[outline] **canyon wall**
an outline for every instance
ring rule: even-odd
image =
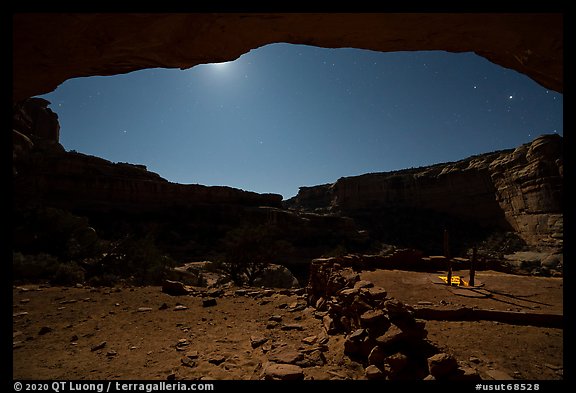
[[[71,210],[110,211],[116,210],[129,211],[151,210],[172,207],[183,207],[200,204],[281,207],[282,196],[275,194],[262,194],[221,186],[206,186],[194,184],[180,184],[169,182],[155,173],[147,171],[146,166],[123,163],[114,163],[101,158],[74,152],[65,152],[58,140],[58,132],[60,128],[57,115],[47,107],[48,101],[36,97],[25,101],[14,113],[13,146],[14,200],[19,206],[47,205]]]
[[[59,123],[57,115],[48,108],[48,101],[32,97],[19,105],[14,112],[13,131],[13,212],[17,218],[14,223],[15,244],[23,250],[33,248],[36,228],[34,217],[46,217],[45,209],[57,209],[58,213],[47,213],[51,217],[65,216],[69,213],[83,217],[105,238],[125,237],[129,233],[153,234],[157,242],[174,257],[186,260],[213,257],[222,247],[221,242],[229,231],[247,226],[254,227],[264,226],[274,228],[279,239],[292,244],[287,253],[282,256],[281,262],[301,264],[341,245],[362,246],[366,240],[357,230],[353,221],[346,217],[320,215],[312,213],[298,213],[282,209],[282,196],[277,194],[261,194],[223,186],[209,186],[173,183],[147,170],[145,166],[126,163],[114,163],[104,159],[76,152],[67,152],[58,142]]]
[[[515,231],[529,245],[539,247],[561,247],[563,242],[562,187],[563,178],[562,137],[554,134],[542,136],[515,149],[479,155],[456,162],[385,173],[376,173],[342,178],[333,184],[302,188],[297,196],[285,203],[288,208],[338,213],[354,217],[384,210],[391,215],[396,211],[433,211],[487,227],[491,227]]]

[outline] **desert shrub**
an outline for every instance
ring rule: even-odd
[[[104,282],[115,278],[130,278],[136,285],[160,284],[167,274],[167,269],[174,266],[174,263],[170,257],[164,254],[159,250],[151,235],[143,237],[128,236],[122,240],[110,243],[109,248],[100,259],[91,263],[90,272],[91,283],[99,280],[92,277],[100,277]],[[108,280],[103,280],[107,276]]]
[[[84,271],[77,264],[73,262],[68,263],[61,263],[58,267],[53,276],[51,280],[50,280],[52,284],[66,286],[73,285],[77,283],[84,283]]]
[[[57,258],[49,254],[43,253],[32,255],[28,255],[17,252],[13,252],[13,279],[19,281],[25,281],[36,282],[42,280],[49,280],[59,268],[60,262]]]
[[[48,281],[56,285],[72,285],[84,282],[84,270],[74,262],[63,262],[53,255],[43,253],[32,255],[26,255],[19,252],[13,252],[13,278],[15,281],[30,282],[35,282]]]
[[[14,212],[13,241],[14,249],[26,254],[50,254],[62,260],[78,259],[95,255],[100,252],[98,238],[94,229],[90,227],[87,217],[77,216],[65,210],[46,207],[40,208],[18,210]]]
[[[258,225],[256,226],[245,226],[239,227],[228,232],[222,242],[224,252],[219,261],[219,267],[228,274],[235,284],[240,285],[244,284],[253,285],[255,279],[259,277],[270,263],[280,255],[290,249],[291,245],[287,242],[281,239],[276,227],[269,225]]]
[[[95,287],[113,287],[122,279],[118,276],[113,274],[107,273],[103,273],[105,274],[90,277],[87,281],[88,284]]]

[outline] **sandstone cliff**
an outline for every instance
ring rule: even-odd
[[[230,230],[244,226],[272,225],[277,231],[279,239],[289,242],[293,247],[289,254],[283,256],[282,262],[305,262],[341,245],[361,245],[365,239],[356,229],[353,221],[343,217],[294,212],[281,209],[282,196],[275,194],[260,194],[224,186],[185,185],[170,182],[140,165],[113,162],[100,158],[75,152],[66,152],[58,141],[58,117],[48,108],[46,100],[32,98],[15,108],[13,128],[13,209],[15,218],[14,227],[18,235],[17,245],[24,251],[38,249],[30,239],[39,237],[34,222],[42,221],[44,208],[52,208],[87,218],[99,235],[109,239],[120,238],[130,233],[152,234],[160,246],[176,258],[187,260],[213,256],[221,250],[220,242]]]
[[[59,123],[57,115],[47,108],[49,102],[43,99],[31,98],[15,109],[13,127],[13,146],[14,199],[18,206],[31,205],[46,205],[67,209],[96,211],[157,209],[173,206],[187,206],[203,204],[232,204],[246,206],[268,206],[279,207],[282,199],[281,195],[273,194],[260,194],[227,187],[216,186],[212,187],[194,184],[185,185],[169,182],[155,173],[147,171],[146,166],[123,163],[114,163],[101,158],[74,152],[66,152],[58,142]]]
[[[563,170],[562,149],[562,137],[558,135],[543,135],[532,142],[514,149],[479,155],[456,162],[385,173],[376,173],[342,178],[333,184],[302,188],[297,196],[285,203],[287,207],[303,210],[331,211],[354,217],[360,217],[384,211],[387,215],[381,218],[394,221],[393,215],[423,212],[435,212],[483,226],[515,231],[528,245],[538,247],[562,247],[563,240],[562,189]]]

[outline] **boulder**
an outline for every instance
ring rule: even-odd
[[[291,364],[284,364],[270,363],[264,368],[263,375],[264,379],[271,380],[303,380],[304,376],[303,369],[299,366]]]
[[[296,288],[300,285],[298,281],[290,271],[289,269],[284,266],[275,264],[269,264],[264,270],[260,277],[256,278],[254,281],[255,286],[271,288]]]
[[[437,380],[448,376],[453,373],[457,370],[458,366],[456,359],[451,355],[447,353],[439,353],[428,358],[428,365],[430,374],[434,376]]]
[[[395,374],[402,372],[408,363],[408,358],[405,354],[401,353],[396,353],[392,355],[385,358],[384,361],[389,366],[392,373]]]
[[[375,346],[370,352],[368,356],[368,364],[371,365],[375,365],[381,367],[383,364],[386,357],[386,352],[379,346]]]
[[[366,288],[362,289],[361,292],[365,297],[371,301],[380,301],[386,299],[387,295],[387,291],[383,288],[378,286],[373,286],[375,287]]]
[[[189,292],[185,285],[181,282],[178,281],[164,280],[162,284],[162,292],[166,293],[173,296],[178,296],[187,295]]]
[[[268,359],[270,362],[288,364],[295,364],[303,359],[304,355],[300,352],[290,348],[282,347],[271,351],[268,355]]]
[[[217,302],[215,298],[205,298],[203,299],[202,300],[202,306],[205,307],[209,307],[216,306],[217,304]]]
[[[367,329],[370,335],[376,337],[380,335],[386,331],[390,327],[390,322],[387,317],[383,310],[377,309],[365,311],[360,317],[360,323],[361,327]]]
[[[374,365],[369,365],[365,370],[365,375],[367,379],[373,380],[377,380],[384,379],[385,375],[383,371],[376,366]]]

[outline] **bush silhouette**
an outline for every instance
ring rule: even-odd
[[[244,284],[253,285],[255,279],[259,277],[270,263],[282,253],[289,249],[290,245],[285,241],[281,240],[276,228],[271,225],[259,225],[257,226],[243,226],[232,230],[228,232],[223,241],[224,254],[219,261],[222,269],[228,274],[235,284],[240,285]]]

